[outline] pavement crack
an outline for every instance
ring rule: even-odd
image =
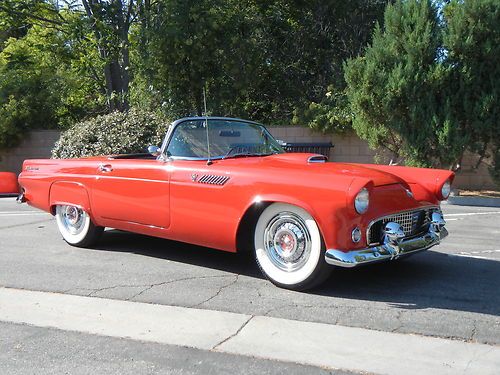
[[[217,344],[213,346],[211,350],[218,350],[219,347],[238,335],[245,327],[255,316],[256,315],[251,315],[238,329],[235,333],[229,336]]]
[[[403,326],[403,324],[401,320],[402,316],[404,312],[403,310],[399,310],[395,319],[398,323],[398,326],[391,330],[390,332],[394,333],[399,331]]]
[[[164,282],[156,283],[148,285],[142,285],[137,287],[144,287],[144,289],[130,297],[125,300],[129,301],[135,298],[136,298],[149,290],[153,289],[155,287],[162,286],[178,282],[193,280],[200,279],[221,278],[228,277],[231,275],[213,275],[211,276],[204,276],[188,277],[177,279],[171,280]]]
[[[469,339],[470,342],[474,342],[475,341],[475,337],[477,332],[477,322],[475,319],[473,322],[473,326],[470,338]]]
[[[96,296],[94,295],[103,291],[115,289],[120,288],[134,288],[141,287],[141,285],[135,285],[119,284],[121,285],[117,285],[100,288],[94,289],[89,293],[85,296],[90,297]]]
[[[68,293],[76,291],[91,291],[85,295],[88,297],[94,297],[98,293],[109,290],[120,288],[142,288],[142,290],[135,294],[124,300],[129,301],[139,296],[149,290],[155,287],[160,286],[171,284],[177,282],[199,279],[220,278],[229,277],[232,275],[213,275],[209,276],[201,276],[187,277],[176,279],[166,281],[157,283],[149,284],[121,284],[109,286],[101,288],[86,288],[82,287],[78,288],[72,288],[64,291],[61,293]]]
[[[219,296],[222,291],[231,286],[235,284],[238,280],[240,275],[238,273],[233,280],[227,284],[220,287],[216,292],[216,293],[201,302],[191,306],[193,308],[199,307],[200,306],[210,301]]]
[[[61,291],[62,294],[73,294],[79,291],[86,291],[87,293],[91,291],[95,291],[95,289],[91,288],[72,288],[65,290]]]

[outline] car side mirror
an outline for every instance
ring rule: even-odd
[[[160,155],[161,151],[161,149],[157,146],[150,145],[147,150],[150,155],[156,156]]]

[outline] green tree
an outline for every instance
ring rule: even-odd
[[[348,85],[347,93],[354,114],[353,127],[359,136],[368,141],[371,148],[384,148],[405,159],[408,164],[424,166],[429,166],[442,161],[450,163],[456,159],[456,154],[447,148],[449,136],[451,131],[449,122],[443,121],[443,108],[447,106],[447,93],[441,91],[448,72],[440,62],[441,34],[437,16],[437,10],[430,0],[411,0],[396,2],[387,6],[384,16],[384,27],[377,26],[374,32],[373,40],[363,56],[348,61],[345,67],[345,74]]]
[[[138,65],[142,63],[140,79],[133,84],[142,83],[142,87],[149,91],[154,101],[160,98],[166,107],[176,115],[202,113],[202,90],[205,85],[208,89],[208,107],[212,113],[247,117],[268,122],[289,123],[295,115],[299,116],[311,102],[320,102],[327,92],[329,85],[339,79],[343,82],[342,73],[342,61],[348,57],[357,55],[365,44],[377,19],[382,13],[385,1],[355,1],[351,2],[286,0],[261,1],[213,0],[160,0],[154,9],[154,15],[142,22],[137,38],[139,44]],[[140,50],[146,43],[149,48]]]
[[[137,1],[148,4],[150,0],[5,0],[0,3],[0,14],[4,16],[0,23],[0,41],[10,36],[22,37],[32,24],[39,25],[56,30],[67,35],[69,41],[75,41],[74,37],[81,38],[87,41],[95,50],[87,52],[97,58],[94,68],[94,75],[98,75],[102,81],[102,85],[106,98],[109,111],[118,110],[124,110],[128,109],[130,75],[130,28],[137,15]]]
[[[123,111],[128,109],[129,103],[130,67],[130,43],[129,39],[131,26],[133,21],[136,16],[137,4],[135,0],[81,0],[83,6],[87,17],[88,24],[94,35],[94,40],[102,65],[105,83],[106,96],[108,100],[108,106],[110,111],[117,110]]]
[[[88,46],[82,43],[86,38],[73,38],[71,34],[60,28],[59,20],[57,27],[46,27],[53,24],[50,17],[56,17],[68,24],[80,19],[79,15],[64,13],[59,17],[54,9],[50,10],[43,5],[39,14],[31,8],[36,13],[25,13],[27,8],[15,7],[13,14],[11,9],[3,14],[17,15],[18,22],[6,22],[7,18],[3,18],[4,35],[10,35],[0,46],[0,148],[15,146],[26,132],[34,128],[49,128],[64,127],[75,121],[96,111],[103,107],[104,101],[97,84],[98,80],[94,79],[85,62],[92,60],[92,54],[87,50]],[[15,25],[22,25],[23,33],[13,34],[9,31]],[[9,5],[18,5],[22,2],[12,1]]]
[[[499,2],[495,0],[460,1],[454,0],[443,9],[446,22],[444,41],[444,48],[448,52],[446,60],[453,70],[449,84],[453,102],[452,112],[453,122],[460,133],[468,135],[466,145],[468,149],[481,155],[478,163],[485,158],[491,165],[490,170],[500,185],[500,6]]]
[[[348,83],[348,95],[354,115],[353,126],[359,136],[367,140],[372,148],[385,148],[402,158],[406,164],[413,165],[459,168],[464,151],[468,149],[487,157],[488,149],[498,153],[499,125],[498,118],[498,91],[500,74],[498,65],[499,47],[499,3],[493,0],[463,1],[453,1],[444,7],[444,14],[439,14],[434,2],[423,0],[399,1],[387,7],[384,16],[384,27],[377,27],[374,33],[373,41],[363,56],[350,60],[346,65],[346,79]]]
[[[64,21],[53,1],[45,0],[2,0],[0,3],[0,51],[2,48],[2,44],[10,38],[22,38],[28,31],[32,25],[43,25],[49,28],[58,28]]]

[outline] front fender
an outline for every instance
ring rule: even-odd
[[[255,195],[247,206],[247,211],[251,207],[262,202],[283,203],[292,205],[297,206],[305,210],[317,221],[317,217],[316,212],[314,208],[311,204],[307,203],[306,202],[295,197],[290,196],[282,194],[275,194],[272,193],[268,194],[263,194]]]
[[[450,181],[451,184],[455,177],[455,173],[449,170],[425,168],[405,167],[400,166],[374,165],[371,168],[390,173],[399,177],[406,181],[411,186],[412,190],[415,195],[415,199],[423,201],[428,201],[436,204],[445,198],[441,196],[441,187],[446,181]]]
[[[346,203],[345,193],[343,192],[337,196],[332,193],[331,199],[306,199],[306,196],[294,196],[283,194],[265,193],[256,195],[247,203],[246,208],[243,214],[240,218],[237,228],[245,224],[246,219],[248,219],[247,213],[258,207],[259,204],[265,205],[271,203],[283,203],[293,205],[301,208],[308,212],[313,217],[317,224],[326,246],[338,245],[335,240],[337,236],[337,232],[344,224],[338,218],[344,216],[339,212],[345,212],[346,208]],[[235,232],[235,239],[238,233],[239,232]],[[254,212],[259,212],[262,210],[257,210]],[[259,218],[254,218],[255,222]]]

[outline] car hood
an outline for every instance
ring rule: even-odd
[[[376,165],[348,163],[328,162],[323,162],[321,155],[314,154],[294,153],[287,153],[283,154],[272,155],[264,158],[263,163],[271,166],[278,167],[278,166],[289,169],[291,168],[302,172],[308,170],[315,173],[326,174],[335,174],[347,177],[359,178],[363,178],[371,180],[375,186],[379,186],[395,184],[401,184],[406,185],[405,181],[397,176],[388,172],[377,170]]]

